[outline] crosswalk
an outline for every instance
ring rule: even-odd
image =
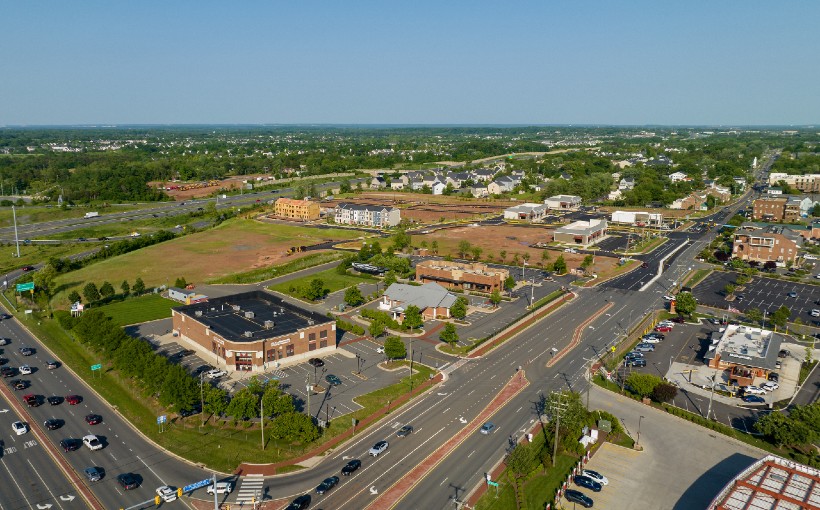
[[[239,504],[249,503],[250,504],[255,497],[258,502],[263,493],[264,477],[260,474],[249,474],[241,479],[236,500]]]

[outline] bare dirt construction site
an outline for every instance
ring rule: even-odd
[[[488,262],[512,264],[516,253],[518,256],[518,265],[524,261],[523,257],[525,253],[531,255],[528,264],[532,266],[541,267],[544,252],[550,254],[545,263],[553,263],[559,256],[563,256],[569,270],[579,267],[585,256],[584,254],[575,254],[553,249],[549,250],[531,247],[534,243],[544,243],[552,240],[552,229],[544,227],[533,227],[502,225],[495,226],[482,225],[475,227],[468,226],[440,229],[425,235],[413,235],[412,246],[419,247],[423,241],[429,247],[435,240],[438,244],[438,255],[443,256],[450,255],[455,258],[459,257],[458,248],[460,242],[466,240],[472,245],[482,249],[479,260]],[[609,277],[618,266],[618,259],[596,255],[594,264],[589,271],[597,274],[602,278]],[[505,251],[505,258],[501,257],[501,251]]]
[[[395,207],[401,209],[401,217],[410,221],[423,224],[446,221],[471,220],[477,220],[487,216],[493,216],[501,214],[503,210],[517,203],[511,201],[487,200],[450,196],[419,194],[380,192],[358,194],[350,198],[338,199],[342,202],[364,205],[376,205],[388,207]]]

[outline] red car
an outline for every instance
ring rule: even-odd
[[[90,425],[94,425],[98,424],[102,422],[102,418],[100,415],[94,414],[90,414],[85,416],[85,421]]]
[[[69,395],[65,397],[65,401],[70,405],[76,405],[80,403],[81,401],[81,397],[77,395]]]
[[[683,317],[677,316],[670,319],[670,320],[675,323],[681,324],[685,322],[685,320]]]
[[[654,328],[655,331],[660,332],[668,332],[672,331],[672,327],[668,326],[658,326]]]
[[[26,394],[28,395],[24,395],[23,399],[29,407],[36,407],[40,405],[40,400],[36,395],[32,394]]]

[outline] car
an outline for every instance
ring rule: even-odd
[[[747,403],[765,403],[765,399],[763,397],[756,395],[746,395],[742,397],[742,400]]]
[[[647,268],[649,267],[647,263],[646,264],[645,262],[641,264],[642,269],[643,268]]]
[[[309,364],[315,367],[321,367],[325,364],[323,360],[319,358],[312,358],[308,360]]]
[[[191,416],[201,413],[201,408],[200,404],[196,404],[190,408],[181,409],[178,413],[180,417],[184,418],[190,416]]]
[[[93,451],[98,450],[103,448],[103,444],[96,435],[90,434],[83,437],[82,440],[83,444]]]
[[[212,379],[216,379],[224,376],[228,374],[225,370],[217,369],[211,369],[213,370],[209,370],[205,375],[209,378]]]
[[[311,500],[311,496],[308,494],[304,494],[294,499],[284,510],[303,510],[307,508],[310,504]]]
[[[682,317],[680,316],[676,316],[672,318],[669,320],[673,323],[678,324],[683,324],[685,321],[686,320]]]
[[[323,495],[339,483],[340,479],[336,476],[332,476],[325,479],[321,484],[317,486],[315,490],[316,494]]]
[[[770,381],[766,381],[768,382],[763,383],[760,387],[766,391],[769,392],[776,390],[779,388],[779,384],[776,382]]]
[[[625,359],[629,358],[633,359],[644,358],[644,354],[641,352],[634,351],[630,351],[625,355]]]
[[[779,380],[779,374],[775,372],[770,372],[767,377],[767,378],[769,381],[778,382]]]
[[[736,297],[736,301],[742,301],[745,299],[745,295],[743,294],[736,294],[735,299]]]
[[[742,389],[744,394],[749,395],[762,395],[766,393],[765,390],[759,387],[751,385],[747,386],[744,386]]]
[[[640,367],[646,367],[646,360],[642,358],[631,358],[633,359],[626,360],[624,364],[625,366]]]
[[[389,445],[387,441],[380,441],[375,443],[373,447],[369,450],[369,454],[374,457],[376,457],[382,453],[387,449]]]
[[[82,400],[81,396],[75,395],[69,395],[65,397],[65,401],[70,405],[75,405],[79,404]]]
[[[86,240],[86,238],[82,237],[80,237],[76,240],[79,242],[85,242]]]
[[[820,309],[812,309],[810,313],[812,317],[820,317]]]
[[[325,378],[328,383],[333,386],[337,386],[342,384],[342,382],[340,378],[332,374],[328,374]]]
[[[651,332],[643,336],[643,338],[647,338],[652,337],[656,338],[660,340],[664,340],[666,336],[661,333],[657,332]]]
[[[157,488],[155,492],[164,502],[171,502],[177,500],[177,495],[176,491],[167,485],[164,485]]]
[[[667,332],[672,331],[672,326],[666,325],[659,325],[654,328],[654,331],[661,332]]]
[[[608,479],[603,475],[596,471],[592,470],[584,469],[582,472],[583,475],[588,477],[592,479],[600,484],[604,486],[608,485]]]
[[[24,356],[30,356],[34,354],[34,350],[32,348],[28,347],[20,347],[19,352]]]
[[[640,343],[635,346],[634,350],[638,352],[651,352],[655,350],[655,348],[653,344],[647,343]]]
[[[139,485],[137,480],[135,476],[131,473],[122,473],[116,477],[117,481],[121,487],[125,490],[129,490],[136,489]]]
[[[661,340],[658,338],[653,336],[650,336],[643,338],[643,343],[655,344],[660,343]]]
[[[89,482],[93,482],[100,481],[104,476],[104,470],[99,467],[93,466],[85,469],[84,473],[86,477]]]
[[[60,428],[63,424],[63,420],[55,419],[51,419],[45,420],[44,425],[45,428],[49,430],[56,430]]]
[[[480,430],[480,433],[485,435],[489,435],[496,427],[495,426],[492,422],[485,422],[487,423],[483,424]]]
[[[230,494],[232,491],[232,482],[218,482],[214,485],[213,483],[206,488],[206,492],[209,494]]]
[[[672,296],[668,295],[664,295],[663,298],[663,299],[667,301],[672,301],[676,299]]]
[[[32,368],[28,365],[22,365],[19,369],[20,374],[23,375],[31,375],[32,371]]]
[[[30,407],[36,407],[40,406],[42,402],[38,396],[33,394],[28,394],[23,396],[23,399],[26,404]]]
[[[34,267],[30,265],[25,265],[27,266],[24,266],[20,269],[24,272],[28,272],[31,271],[35,269]]]
[[[16,435],[22,435],[28,432],[28,425],[25,423],[21,421],[16,421],[12,423],[12,428]]]
[[[46,363],[47,369],[51,370],[55,369],[59,367],[59,363],[56,361],[51,360]]]
[[[780,360],[779,359],[775,361],[775,367],[776,369],[780,369],[782,368],[782,364]]]
[[[405,425],[399,429],[396,434],[397,437],[406,437],[412,433],[413,429],[413,427],[409,425]]]
[[[785,358],[790,356],[790,351],[785,349],[781,349],[778,353],[778,358]]]
[[[60,445],[66,452],[78,450],[83,443],[77,439],[67,438],[60,441]]]
[[[798,297],[797,293],[792,291],[792,292],[787,293],[787,296],[790,298],[796,298]]]
[[[4,365],[8,363],[9,361],[9,359],[0,357],[0,365]]]
[[[574,483],[578,486],[591,490],[594,492],[600,492],[602,488],[602,485],[591,478],[583,475],[576,475],[573,479]]]
[[[721,324],[721,320],[717,318],[710,318],[709,321],[710,322],[715,325],[719,325]]]
[[[674,327],[674,323],[670,320],[663,320],[658,323],[658,325],[663,326],[665,326]]]
[[[47,400],[50,405],[59,405],[63,400],[63,398],[58,396],[51,396],[47,397]]]
[[[28,386],[28,381],[22,380],[11,380],[10,385],[16,390],[23,390],[27,388]]]
[[[348,476],[354,472],[361,467],[361,461],[358,459],[353,459],[346,464],[341,470],[341,475]]]
[[[8,338],[0,338],[0,346],[8,345],[10,343],[10,339]]]
[[[102,422],[102,416],[95,414],[92,413],[85,416],[85,421],[90,425],[94,425],[98,424]]]
[[[571,489],[567,489],[564,496],[570,502],[579,504],[586,508],[591,508],[594,503],[592,499],[583,493],[579,491]]]

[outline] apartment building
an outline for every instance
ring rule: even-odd
[[[769,173],[769,185],[777,185],[780,181],[784,181],[788,186],[799,190],[804,193],[816,194],[820,192],[820,174],[813,174],[791,175],[784,173]]]
[[[758,228],[744,225],[735,232],[732,253],[733,257],[743,260],[764,263],[772,260],[779,266],[784,266],[789,261],[795,263],[798,253],[798,236],[789,235],[783,227],[774,227]]]
[[[340,203],[335,210],[334,219],[336,223],[343,224],[369,226],[379,228],[384,228],[396,226],[400,223],[400,212],[397,208],[373,205],[363,205]]]
[[[308,221],[320,219],[320,207],[318,203],[308,200],[299,200],[287,198],[278,198],[274,205],[274,212],[275,216],[291,219]]]

